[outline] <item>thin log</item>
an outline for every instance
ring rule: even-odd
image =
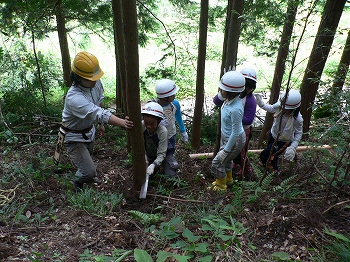
[[[296,148],[297,153],[298,152],[301,152],[309,150],[313,150],[326,149],[328,150],[332,148],[332,146],[328,145],[323,145],[321,146],[316,147],[306,146],[300,146]],[[189,154],[189,155],[191,159],[204,158],[213,158],[213,152],[209,153],[203,153]],[[250,149],[252,150],[248,150],[248,153],[260,153],[265,149]]]
[[[339,205],[345,204],[350,202],[350,200],[346,200],[346,201],[339,202],[331,206],[322,213],[324,215],[325,214],[333,208]]]

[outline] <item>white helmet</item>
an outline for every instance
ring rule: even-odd
[[[175,83],[174,81],[167,79],[162,79],[157,82],[155,90],[156,90],[157,96],[159,98],[163,98],[168,97],[174,95],[178,92],[179,88]]]
[[[243,75],[239,72],[235,71],[229,71],[224,74],[219,82],[219,86],[222,90],[230,92],[240,92],[244,91],[245,87],[245,79]]]
[[[292,89],[290,90],[289,90],[287,99],[286,100],[284,108],[287,109],[294,109],[298,108],[301,104],[301,95],[298,90]],[[285,96],[285,90],[281,95],[281,96],[280,100],[282,104],[282,102]]]
[[[251,68],[247,67],[248,68],[244,68],[240,71],[244,77],[252,80],[256,82],[257,82],[257,75],[255,70]]]
[[[163,109],[161,105],[155,102],[148,102],[142,107],[141,114],[145,114],[152,115],[158,117],[162,119],[164,119],[164,113]]]

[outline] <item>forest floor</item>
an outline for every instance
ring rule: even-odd
[[[155,235],[145,231],[145,226],[129,214],[130,209],[147,214],[160,214],[162,223],[179,216],[187,219],[183,226],[189,229],[195,234],[201,234],[199,216],[218,215],[227,211],[235,221],[239,221],[246,230],[238,233],[234,241],[224,249],[212,242],[209,249],[214,261],[321,261],[324,256],[322,247],[326,244],[325,228],[340,234],[347,234],[350,227],[350,210],[342,205],[335,204],[349,199],[348,190],[342,193],[330,190],[320,174],[329,169],[326,165],[311,163],[299,153],[297,162],[292,164],[281,162],[281,174],[273,179],[267,189],[251,192],[246,184],[237,182],[235,186],[223,194],[212,192],[205,189],[214,180],[210,173],[211,159],[199,158],[193,159],[188,156],[193,152],[188,146],[178,141],[176,157],[180,165],[179,172],[180,182],[177,187],[159,174],[151,178],[146,199],[139,199],[139,192],[133,191],[132,167],[126,163],[127,153],[125,148],[116,148],[108,138],[97,139],[93,158],[96,163],[99,175],[103,182],[100,186],[92,185],[88,186],[99,192],[123,194],[123,199],[113,212],[104,216],[93,215],[68,203],[68,198],[75,194],[69,180],[75,171],[75,167],[61,168],[51,164],[44,180],[38,173],[35,180],[33,170],[39,170],[42,163],[39,156],[51,156],[55,145],[46,143],[34,143],[30,145],[19,145],[10,150],[1,144],[0,152],[8,152],[0,155],[0,173],[5,180],[11,168],[11,179],[1,184],[7,187],[1,189],[3,203],[0,213],[0,261],[112,261],[113,250],[147,250],[153,258],[159,250],[183,254],[187,252],[169,245],[170,241],[160,241]],[[288,189],[278,190],[278,186],[292,175],[293,180]],[[261,170],[257,156],[251,155],[251,159],[257,174]],[[195,153],[204,153],[213,152],[213,146],[202,146]],[[32,167],[24,177],[18,175],[28,163]],[[131,253],[121,261],[135,261],[135,256]],[[16,218],[6,219],[6,212],[16,213]],[[69,163],[68,156],[64,154],[60,163]],[[257,141],[252,140],[250,149],[256,148]],[[20,214],[26,216],[29,220],[18,219]],[[287,260],[282,254],[289,254]],[[14,168],[16,162],[19,168]]]

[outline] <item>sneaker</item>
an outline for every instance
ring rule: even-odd
[[[73,183],[75,192],[80,192],[84,191],[84,187],[83,185],[85,184],[75,181]]]
[[[97,177],[94,177],[92,181],[93,181],[94,184],[101,185],[102,184],[102,180]]]

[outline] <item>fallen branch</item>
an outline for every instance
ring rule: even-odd
[[[299,152],[310,150],[328,149],[329,149],[333,148],[329,145],[324,145],[316,147],[306,146],[300,146],[296,148],[296,151]],[[189,155],[191,159],[204,158],[213,158],[213,154],[215,153],[198,153],[194,154],[189,154]],[[250,149],[252,150],[248,150],[248,153],[260,153],[265,149]]]
[[[151,196],[165,198],[171,200],[183,202],[188,202],[201,203],[205,203],[208,201],[193,200],[189,200],[174,198],[166,196],[154,194],[147,193],[147,196]]]
[[[344,204],[350,202],[350,200],[346,200],[346,201],[339,202],[333,205],[327,209],[322,213],[323,215],[336,206]]]

